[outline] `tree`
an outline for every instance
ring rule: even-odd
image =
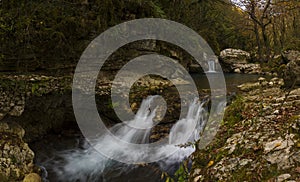
[[[255,36],[256,43],[258,56],[258,60],[262,62],[267,62],[271,60],[274,55],[280,53],[281,50],[285,49],[287,45],[291,45],[299,40],[298,36],[299,32],[299,17],[298,19],[300,8],[298,0],[241,0],[239,1],[234,1],[234,4],[240,7],[243,7],[244,11],[249,15],[244,19],[251,20],[251,24],[253,32]],[[296,46],[292,46],[295,48]]]

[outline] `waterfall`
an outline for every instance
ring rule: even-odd
[[[208,60],[208,71],[209,73],[216,72],[215,69],[215,61],[213,60]]]
[[[139,158],[146,155],[158,155],[164,159],[158,162],[159,166],[163,169],[167,169],[172,164],[180,162],[190,155],[195,149],[193,146],[183,147],[177,145],[186,143],[181,138],[189,138],[188,142],[194,142],[200,138],[199,133],[204,129],[207,113],[205,109],[203,109],[203,103],[200,103],[198,99],[195,99],[189,106],[188,112],[186,117],[181,119],[174,124],[170,131],[167,145],[161,146],[157,151],[150,154],[148,153],[139,153],[129,152],[123,153],[117,150],[119,146],[113,145],[108,136],[100,136],[97,140],[96,145],[92,147],[90,146],[85,149],[77,149],[62,151],[59,155],[60,159],[65,162],[61,163],[58,161],[52,162],[52,166],[60,181],[98,181],[100,180],[105,181],[105,179],[100,178],[102,173],[107,169],[112,168],[112,169],[117,168],[120,163],[102,156],[96,149],[99,148],[110,151],[114,157],[115,155],[133,158]],[[150,96],[143,101],[134,119],[124,123],[117,124],[110,129],[111,133],[118,137],[124,141],[137,144],[144,143],[148,143],[151,130],[153,123],[153,118],[155,117],[156,109],[150,111],[150,104],[156,96]],[[128,173],[127,164],[122,164],[124,172]],[[174,151],[177,150],[173,155],[169,156],[170,151]],[[130,150],[130,148],[126,148],[126,150]]]

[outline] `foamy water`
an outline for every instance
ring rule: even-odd
[[[194,99],[190,104],[186,117],[176,122],[171,129],[169,135],[167,144],[160,146],[154,151],[145,151],[138,153],[128,145],[123,146],[121,147],[111,140],[111,136],[105,135],[98,137],[93,146],[89,146],[85,149],[77,149],[62,151],[58,154],[61,161],[50,161],[49,163],[45,164],[46,168],[52,168],[55,173],[59,181],[99,181],[101,175],[106,169],[119,167],[120,163],[106,157],[97,151],[105,151],[105,153],[110,153],[111,158],[128,158],[139,161],[146,156],[152,156],[163,159],[157,162],[161,169],[163,170],[167,169],[174,164],[180,162],[193,153],[195,149],[193,146],[182,147],[178,146],[184,144],[187,142],[194,142],[200,138],[199,134],[204,128],[207,116],[207,113],[203,107],[203,103],[199,103],[198,99]],[[150,104],[155,98],[155,96],[151,96],[143,101],[134,119],[130,121],[118,124],[110,128],[110,132],[116,137],[125,142],[137,144],[147,144],[149,141],[151,128],[154,124],[152,119],[155,117],[156,109],[150,111]],[[128,172],[133,166],[124,164],[122,167],[124,171]],[[183,140],[188,137],[188,141]],[[171,155],[170,155],[173,151],[177,151]],[[105,181],[105,179],[101,179],[101,181]]]

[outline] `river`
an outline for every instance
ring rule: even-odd
[[[106,158],[102,156],[96,151],[91,148],[85,141],[79,130],[67,130],[59,135],[51,134],[46,136],[41,140],[30,145],[36,155],[35,158],[35,163],[45,168],[43,175],[44,179],[50,181],[68,181],[72,182],[79,181],[88,181],[127,182],[137,182],[141,181],[148,182],[156,181],[155,182],[163,181],[166,179],[161,179],[161,175],[164,170],[172,176],[179,166],[180,162],[193,152],[194,148],[182,149],[177,155],[158,162],[148,164],[132,165],[123,164]],[[260,75],[227,74],[224,74],[228,92],[237,92],[237,85],[247,82],[256,81]],[[192,74],[192,77],[197,85],[198,89],[209,89],[209,85],[206,76],[201,74]],[[99,142],[100,147],[105,147],[113,151],[117,150],[116,146],[110,146],[109,141],[103,142],[106,138],[100,138],[98,144]],[[118,126],[118,130],[122,130],[121,135],[126,135],[126,133],[130,133],[128,129],[123,126]],[[180,133],[176,129],[176,124],[178,125],[182,121],[177,121],[173,128],[174,128],[174,133]],[[193,117],[188,115],[183,123],[187,123]],[[194,122],[205,122],[198,116]],[[136,140],[132,135],[128,141],[129,142]],[[174,146],[169,146],[169,150],[174,150]],[[147,111],[147,108],[141,108],[143,111]],[[199,127],[198,132],[203,128]],[[150,117],[149,113],[145,115]],[[196,105],[191,105],[195,108]],[[182,126],[187,127],[186,124]],[[125,156],[126,157],[133,157],[131,156]],[[164,153],[164,151],[159,153]]]

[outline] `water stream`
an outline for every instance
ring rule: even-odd
[[[193,142],[199,139],[199,133],[204,129],[207,112],[203,107],[203,103],[196,99],[190,103],[186,117],[176,122],[173,126],[167,139],[169,141],[166,145],[160,146],[157,150],[143,153],[135,153],[130,151],[130,147],[120,151],[118,145],[113,145],[110,137],[103,135],[98,138],[96,144],[92,146],[85,142],[81,142],[81,147],[71,147],[68,149],[59,150],[53,153],[51,157],[44,156],[44,160],[36,161],[39,165],[44,166],[49,175],[44,177],[52,181],[68,181],[72,182],[81,181],[110,181],[138,181],[160,181],[161,171],[173,172],[180,162],[186,158],[195,150],[193,146],[179,147],[178,144],[186,144],[182,139],[187,137],[189,142]],[[134,119],[127,122],[117,124],[109,129],[115,136],[126,142],[140,144],[149,143],[149,138],[151,130],[151,126],[153,126],[153,119],[156,113],[156,109],[150,111],[150,104],[156,96],[150,96],[143,101]],[[132,158],[137,160],[148,155],[154,155],[159,156],[162,160],[149,164],[131,165],[118,162],[108,158],[99,153],[97,149],[105,150],[110,152],[112,156],[121,156],[127,158]],[[177,151],[170,156],[168,155],[173,151]]]
[[[213,60],[209,60],[208,63],[208,70],[209,68],[208,73],[212,73],[216,72],[215,67],[215,61]]]
[[[155,163],[135,165],[131,165],[120,163],[105,157],[95,150],[95,147],[103,147],[113,152],[118,146],[111,145],[109,140],[105,140],[105,135],[99,138],[96,146],[90,146],[79,131],[70,130],[72,131],[64,131],[64,135],[48,135],[44,138],[31,146],[36,155],[35,159],[37,164],[45,167],[44,178],[52,182],[63,181],[95,181],[99,182],[103,181],[114,182],[138,182],[142,181],[149,182],[156,181],[154,182],[165,181],[160,178],[162,171],[166,171],[172,174],[178,167],[180,162],[194,151],[193,147],[181,148],[175,154]],[[190,142],[199,138],[199,132],[202,130],[206,120],[206,112],[201,103],[195,101],[189,104],[189,111],[185,118],[176,122],[171,129],[168,139],[173,144],[162,147],[157,153],[151,155],[159,155],[164,156],[167,152],[178,148],[174,143],[180,143],[180,138],[190,132],[190,127],[196,122],[197,128],[191,136]],[[150,130],[145,130],[141,131],[129,126],[136,126],[136,128],[146,128],[154,124],[152,121],[155,112],[150,112],[149,105],[152,101],[154,97],[150,97],[144,101],[133,120],[129,121],[125,124],[117,124],[109,129],[120,138],[131,143],[147,143],[151,134]],[[256,81],[259,75],[225,74],[228,92],[237,92],[236,85],[251,81]],[[202,74],[193,74],[192,76],[197,84],[198,89],[209,89],[209,85],[206,76]],[[138,154],[132,153],[132,157],[138,156]],[[118,152],[113,155],[123,155]],[[212,72],[212,76],[216,75]]]

